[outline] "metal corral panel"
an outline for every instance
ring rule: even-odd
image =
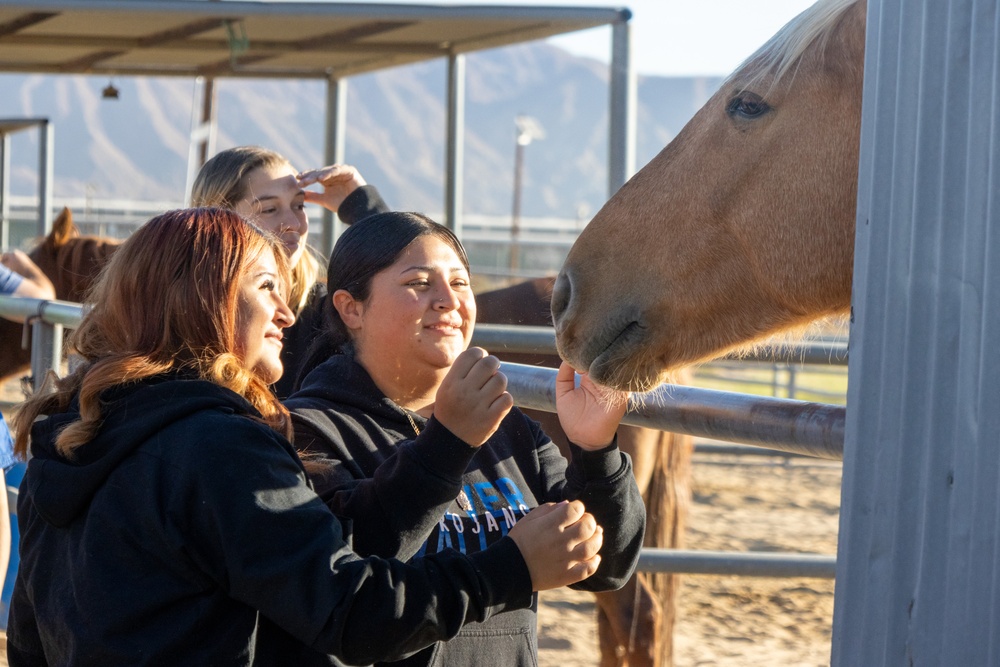
[[[846,666],[999,666],[1000,592],[996,575],[1000,562],[1000,358],[995,351],[1000,332],[1000,229],[996,197],[1000,192],[998,3],[968,0],[869,0],[854,295],[841,521],[834,620],[833,665]]]

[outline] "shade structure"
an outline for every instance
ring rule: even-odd
[[[425,60],[515,44],[569,32],[618,23],[630,17],[627,8],[423,5],[314,2],[219,2],[193,0],[1,0],[0,5],[0,71],[63,74],[82,73],[127,76],[163,75],[225,77],[327,78],[331,73],[346,76]]]

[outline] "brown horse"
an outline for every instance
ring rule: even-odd
[[[100,270],[121,242],[120,240],[91,236],[81,236],[73,221],[71,210],[65,207],[53,222],[53,228],[43,241],[29,253],[30,257],[54,284],[57,300],[80,302]],[[28,370],[30,363],[30,331],[28,335],[29,344],[26,348],[22,346],[23,325],[0,319],[0,383]]]
[[[612,197],[576,241],[556,282],[552,304],[560,355],[604,384],[640,390],[655,386],[668,370],[713,357],[823,316],[845,312],[850,306],[866,15],[866,0],[820,0],[785,26],[731,75],[671,143]]]
[[[677,582],[675,575],[657,574],[634,577],[622,590],[598,595],[598,625],[603,667],[636,667],[668,665],[672,662],[672,638],[675,613],[674,601]],[[689,437],[634,427],[622,427],[619,432],[619,446],[630,454],[639,486],[646,502],[648,522],[645,544],[652,547],[680,547],[690,495],[688,483],[691,446]],[[69,209],[64,209],[54,222],[52,232],[29,254],[55,285],[58,299],[77,302],[81,301],[101,268],[122,241],[114,239],[80,236]],[[484,323],[537,325],[548,325],[552,322],[549,307],[553,278],[544,278],[477,295],[478,319]],[[29,361],[28,351],[20,352],[21,326],[11,323],[11,344],[0,347],[0,371],[23,372]],[[554,413],[533,412],[532,416],[541,422],[545,431],[567,453],[566,438]],[[501,355],[505,360],[554,367],[558,365],[558,356]],[[0,337],[7,334],[0,328]]]
[[[665,667],[672,664],[673,638],[678,580],[676,575],[637,573],[622,590],[596,594],[598,610],[598,633],[601,651],[601,667],[636,667],[650,665]],[[691,437],[645,428],[621,426],[618,431],[619,447],[631,455],[634,472],[647,510],[647,529],[644,546],[660,548],[678,548],[682,547],[685,522],[690,501],[690,467],[692,447]],[[483,323],[546,326],[551,324],[550,304],[554,278],[541,278],[477,295],[477,321]],[[527,410],[527,414],[536,419],[565,455],[569,455],[568,442],[555,413]],[[514,354],[493,350],[503,361],[556,368],[560,359],[554,355]]]

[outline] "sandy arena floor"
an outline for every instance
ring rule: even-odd
[[[675,639],[675,664],[679,667],[809,667],[829,665],[834,585],[833,580],[748,578],[690,575],[683,577]],[[790,551],[835,554],[839,512],[841,464],[797,458],[786,464],[777,459],[743,456],[696,455],[693,480],[694,498],[688,530],[688,548],[743,551]],[[593,596],[566,589],[542,593],[539,624],[540,667],[593,667],[599,664]]]

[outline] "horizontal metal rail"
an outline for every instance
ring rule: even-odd
[[[675,385],[664,385],[656,390],[637,396],[623,422],[714,439],[752,444],[778,451],[822,458],[841,459],[843,447],[844,407],[740,394]],[[774,577],[834,578],[836,557],[810,554],[702,551],[643,548],[637,568],[642,571],[711,575]],[[508,387],[519,406],[551,411],[555,408],[555,370],[504,362],[502,369],[508,378]],[[76,327],[82,317],[83,309],[79,304],[12,297],[0,295],[0,315],[12,315],[36,320],[35,324]],[[539,340],[546,339],[554,352],[554,338],[551,328],[492,326],[478,326],[475,343],[496,351],[503,349],[513,352],[539,352]]]
[[[622,423],[719,440],[750,444],[813,457],[837,460],[842,460],[846,409],[840,406],[787,399],[782,399],[669,384],[636,396]],[[508,389],[519,407],[555,412],[555,369],[503,362],[501,367],[508,380]]]
[[[504,352],[524,354],[557,354],[554,329],[550,327],[488,324],[477,324],[473,336],[473,344],[482,347],[499,356]],[[806,343],[787,343],[745,354],[729,356],[724,358],[739,361],[769,363],[780,362],[792,364],[846,365],[848,361],[848,350],[846,344],[837,342]]]
[[[11,316],[21,318],[33,319],[38,318],[50,324],[58,324],[72,328],[77,326],[82,318],[83,310],[81,304],[70,302],[54,300],[43,300],[5,295],[0,295],[0,316]]]
[[[642,548],[637,570],[649,572],[781,578],[816,578],[835,579],[836,557],[816,554],[757,552],[735,552]]]
[[[677,385],[664,385],[653,391],[637,395],[624,423],[713,439],[757,445],[772,449],[821,458],[842,459],[845,409],[840,406],[743,394]],[[555,369],[504,363],[511,393],[519,406],[549,411],[555,410]],[[83,311],[80,305],[63,302],[0,296],[0,314],[36,317],[46,322],[72,327],[78,324]],[[513,338],[522,334],[513,327],[504,327]]]
[[[706,455],[776,457],[786,459],[815,458],[800,454],[753,445],[735,444],[727,444],[715,442],[696,441],[694,445],[694,453]]]

